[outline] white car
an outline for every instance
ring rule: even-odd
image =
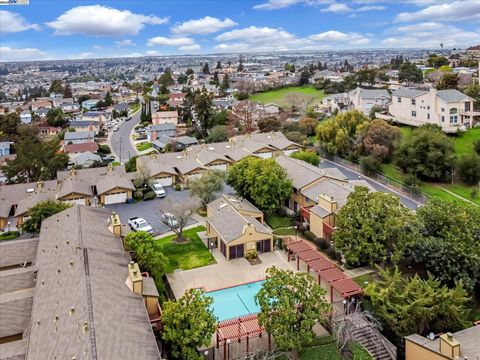
[[[113,129],[114,132],[117,132],[119,130],[118,126],[115,126]]]
[[[136,232],[140,231],[144,231],[151,234],[153,233],[153,229],[149,223],[144,219],[139,217],[133,217],[129,219],[128,220],[128,224],[132,230]]]
[[[180,225],[179,224],[177,220],[173,214],[169,213],[163,213],[161,217],[163,223],[164,222],[168,227],[172,228],[176,228]]]
[[[154,192],[156,197],[161,198],[162,198],[166,196],[165,191],[162,185],[158,183],[154,183],[151,187],[153,191]]]

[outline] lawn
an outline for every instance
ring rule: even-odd
[[[480,139],[480,128],[472,128],[463,133],[456,136],[452,138],[455,148],[456,156],[460,156],[468,154],[472,154],[474,151],[474,141]]]
[[[260,102],[264,104],[270,103],[274,103],[281,107],[289,107],[288,95],[294,93],[299,95],[303,98],[307,98],[311,97],[315,98],[311,105],[315,105],[321,101],[325,95],[323,90],[316,90],[315,88],[308,86],[304,87],[289,87],[262,92],[257,93],[250,96],[250,100]]]
[[[173,239],[177,236],[175,235],[168,236],[157,240],[161,245],[161,250],[168,260],[165,266],[165,272],[170,273],[177,269],[187,270],[216,263],[213,256],[198,236],[197,233],[206,230],[203,225],[183,231],[185,236],[191,239],[191,242],[187,244],[174,244]]]
[[[267,224],[273,229],[275,229],[281,227],[287,227],[292,226],[292,218],[291,218],[287,216],[281,216],[275,213],[273,214],[267,215],[265,221],[266,219]]]
[[[273,234],[279,236],[297,236],[300,238],[305,239],[305,238],[301,232],[297,231],[293,228],[289,228],[285,229],[283,228],[279,228],[281,229],[275,229],[273,230]]]
[[[363,288],[366,288],[368,285],[369,284],[376,281],[377,275],[374,271],[373,273],[370,273],[353,278],[353,279],[357,284]]]
[[[134,103],[130,105],[130,110],[132,114],[136,112],[140,109],[140,104],[138,103]]]
[[[310,347],[304,349],[299,352],[299,359],[302,360],[341,360],[343,359],[337,347],[336,343],[332,343],[326,345]]]
[[[1,234],[0,235],[0,241],[7,240],[12,240],[17,238],[20,236],[20,232],[18,231],[7,231],[9,232],[5,232]]]
[[[144,151],[149,149],[153,147],[152,143],[146,142],[138,144],[137,143],[136,147],[138,151]]]

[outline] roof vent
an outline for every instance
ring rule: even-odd
[[[178,159],[182,159],[182,157],[183,156],[179,155],[175,157]]]
[[[224,146],[228,149],[230,149],[232,147],[229,145]]]
[[[33,188],[29,188],[25,191],[28,193],[32,193],[35,192],[35,189]]]
[[[75,311],[74,307],[71,307],[69,313],[69,315],[73,315]]]

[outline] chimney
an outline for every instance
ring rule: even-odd
[[[75,168],[72,168],[70,171],[70,176],[73,177],[76,175],[76,171]]]
[[[458,358],[460,355],[460,344],[458,341],[454,339],[452,333],[448,332],[448,333],[441,335],[440,336],[440,353],[450,358]]]
[[[37,181],[37,188],[43,188],[43,182],[44,181],[41,180]]]
[[[139,294],[141,295],[143,291],[143,280],[138,264],[132,261],[131,260],[128,266],[128,271],[129,273],[127,281],[127,285],[133,293]]]
[[[112,212],[112,214],[110,217],[109,230],[115,235],[120,236],[121,234],[121,221],[119,216],[116,212]]]
[[[113,173],[113,165],[111,163],[108,165],[107,172],[109,173]]]
[[[157,140],[157,133],[155,129],[154,128],[151,132],[151,141],[153,141]]]

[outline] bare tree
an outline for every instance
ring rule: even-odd
[[[245,101],[240,101],[236,104],[231,113],[231,119],[235,124],[240,126],[246,133],[251,133],[256,129],[257,125],[257,121],[261,118],[263,114],[263,110],[255,103],[249,100],[243,100]]]
[[[246,354],[239,358],[239,360],[273,360],[281,358],[283,359],[287,358],[288,359],[293,359],[293,358],[290,354],[280,351],[275,350],[272,350],[268,351],[257,351],[252,353]]]
[[[235,82],[235,88],[241,93],[249,94],[253,93],[256,89],[255,83],[250,79],[242,79]]]
[[[300,94],[293,92],[292,92],[285,97],[285,99],[290,108],[292,112],[298,110],[301,104],[302,98]]]
[[[160,219],[163,225],[167,227],[176,234],[175,242],[184,242],[188,240],[183,237],[183,231],[187,223],[189,218],[199,206],[198,200],[192,198],[181,201],[172,201],[171,199],[167,200],[167,207],[168,211],[166,211],[159,209],[161,215]]]

